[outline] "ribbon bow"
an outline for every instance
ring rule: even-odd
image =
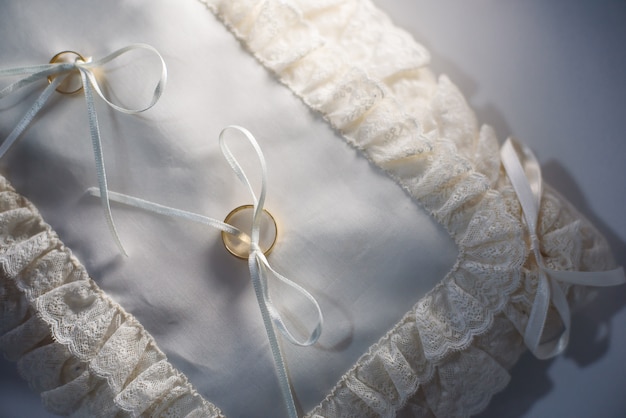
[[[502,163],[514,189],[522,208],[523,215],[527,225],[532,253],[539,269],[539,274],[537,291],[529,317],[524,336],[524,342],[538,359],[548,359],[561,353],[566,347],[569,341],[570,325],[570,309],[565,295],[559,282],[576,285],[597,286],[612,286],[626,283],[626,278],[622,267],[612,270],[596,272],[590,272],[555,270],[546,267],[540,249],[540,243],[537,228],[542,191],[541,169],[537,159],[530,149],[509,138],[501,148],[501,157]],[[551,301],[557,311],[565,328],[558,339],[542,342],[548,309]],[[519,152],[524,156],[524,164],[520,159]]]
[[[248,265],[251,279],[261,313],[271,349],[282,392],[290,417],[298,418],[286,368],[274,328],[274,325],[290,343],[300,346],[309,346],[315,344],[321,335],[323,324],[323,317],[321,309],[315,298],[305,289],[279,273],[272,268],[259,245],[260,231],[260,217],[264,207],[266,193],[267,173],[266,161],[258,143],[252,134],[246,129],[239,126],[231,125],[222,130],[219,136],[220,147],[226,160],[241,182],[248,188],[253,200],[253,215],[250,236],[233,226],[213,218],[165,206],[138,198],[110,191],[109,198],[114,201],[170,217],[177,217],[204,224],[236,236],[244,242],[249,242]],[[312,303],[317,312],[317,323],[313,330],[305,340],[299,340],[289,331],[281,315],[274,305],[269,294],[268,281],[268,274],[294,289]],[[230,129],[236,130],[242,133],[255,150],[261,167],[261,189],[258,199],[250,182],[241,166],[228,147],[225,134]],[[101,191],[96,188],[90,188],[87,192],[95,196],[101,196]]]
[[[128,114],[135,114],[143,112],[154,106],[158,101],[166,84],[167,76],[166,66],[163,58],[156,49],[149,45],[143,44],[131,44],[97,60],[77,58],[74,62],[53,63],[4,69],[0,69],[0,77],[8,77],[22,75],[28,76],[9,85],[0,91],[0,99],[21,88],[45,78],[49,79],[49,84],[13,130],[0,146],[0,159],[4,156],[48,100],[56,89],[73,73],[79,72],[86,102],[91,136],[101,200],[108,226],[118,246],[124,255],[127,255],[117,232],[112,216],[109,201],[106,173],[93,92],[102,98],[106,104],[118,111]],[[105,96],[93,71],[105,64],[130,51],[140,49],[146,50],[153,53],[159,58],[161,66],[161,74],[148,105],[138,109],[131,109],[115,104]]]

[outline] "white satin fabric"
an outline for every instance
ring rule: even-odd
[[[450,236],[384,173],[338,137],[329,126],[267,72],[199,2],[118,2],[81,1],[68,9],[43,1],[3,4],[0,19],[2,67],[45,63],[56,53],[69,48],[86,55],[99,56],[135,41],[155,46],[168,63],[169,83],[160,103],[141,116],[121,115],[97,103],[110,189],[220,219],[239,204],[250,203],[246,189],[240,187],[218,150],[217,136],[223,127],[235,122],[254,132],[267,157],[269,190],[266,206],[278,220],[279,240],[270,258],[273,266],[312,292],[321,304],[327,324],[317,346],[303,349],[284,344],[290,375],[301,406],[307,411],[320,402],[355,361],[452,268],[458,252]],[[282,416],[284,411],[263,326],[245,264],[226,253],[216,230],[113,205],[113,216],[130,258],[122,257],[110,236],[98,200],[85,195],[86,188],[97,185],[83,101],[59,95],[53,98],[2,162],[3,172],[19,192],[33,201],[44,217],[84,264],[99,286],[142,323],[171,361],[206,398],[216,403],[227,416]],[[149,60],[110,69],[112,94],[126,104],[144,93],[142,79],[159,77]],[[7,135],[41,85],[24,95],[12,97],[0,113],[0,138]],[[272,288],[275,303],[306,317],[315,313],[299,307],[303,299],[278,286]],[[254,172],[254,155],[239,149],[240,160]],[[18,27],[32,28],[26,36]]]

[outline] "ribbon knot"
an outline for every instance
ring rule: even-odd
[[[556,270],[546,267],[540,248],[538,222],[542,192],[542,182],[540,165],[533,152],[528,147],[508,138],[501,149],[501,158],[503,166],[521,205],[524,218],[528,231],[531,250],[538,268],[538,281],[537,290],[524,334],[524,342],[537,358],[548,359],[559,354],[567,347],[569,340],[571,317],[569,305],[561,284],[593,286],[613,286],[626,283],[626,278],[622,267],[607,271],[591,272]],[[549,307],[552,302],[563,324],[563,330],[559,337],[544,341],[544,331]]]
[[[167,80],[167,70],[163,58],[156,49],[149,45],[143,44],[132,44],[115,51],[100,59],[94,60],[90,58],[84,59],[77,53],[78,58],[72,62],[55,62],[46,64],[0,69],[0,77],[12,77],[22,75],[26,77],[11,84],[0,91],[0,100],[19,89],[45,78],[49,79],[49,84],[22,118],[0,147],[0,159],[5,155],[49,99],[54,92],[72,73],[79,72],[86,102],[91,140],[93,149],[101,201],[108,226],[118,246],[124,255],[127,255],[119,237],[112,217],[108,195],[107,180],[98,122],[94,101],[94,91],[108,105],[118,111],[128,114],[135,114],[143,112],[151,108],[157,103],[161,96]],[[159,80],[153,91],[151,99],[146,106],[135,109],[125,107],[114,103],[104,94],[94,71],[124,54],[134,50],[146,50],[156,55],[160,61],[161,72]]]
[[[300,346],[309,346],[315,344],[321,335],[323,324],[323,315],[317,300],[305,289],[273,269],[259,245],[261,217],[265,202],[267,183],[267,170],[265,158],[257,141],[247,129],[239,126],[231,125],[222,130],[219,136],[220,148],[226,160],[239,179],[248,189],[253,201],[252,227],[249,235],[229,224],[216,219],[170,207],[123,194],[109,191],[109,198],[114,201],[170,217],[177,217],[204,224],[236,236],[245,242],[249,242],[248,257],[249,272],[268,338],[283,397],[290,417],[297,418],[297,413],[284,360],[274,327],[292,344]],[[317,317],[315,326],[306,339],[299,339],[292,334],[272,300],[269,292],[268,277],[272,277],[290,287],[310,302],[316,311]],[[226,132],[231,129],[241,132],[254,149],[261,167],[261,189],[258,197],[241,166],[227,145]],[[95,196],[101,196],[101,189],[91,188],[87,192]]]

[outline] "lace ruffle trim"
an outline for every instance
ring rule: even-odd
[[[392,416],[405,407],[425,416],[467,416],[484,409],[492,395],[508,383],[507,369],[525,348],[515,328],[523,330],[528,310],[523,307],[514,318],[511,297],[532,302],[534,266],[527,261],[528,249],[524,240],[517,200],[512,201],[504,174],[500,172],[499,146],[492,127],[480,127],[460,91],[444,75],[437,80],[426,67],[430,54],[367,0],[284,1],[264,0],[202,0],[232,31],[255,57],[310,107],[320,112],[343,137],[393,178],[452,235],[458,245],[459,257],[454,269],[346,373],[330,395],[309,415],[317,417]],[[544,249],[562,263],[556,268],[607,269],[610,255],[602,237],[577,215],[568,216],[569,224],[543,223],[542,234]],[[572,213],[570,206],[547,191],[541,214],[545,220],[551,215],[550,203],[555,203],[558,211]],[[584,238],[576,234],[577,226],[585,225]]]
[[[60,415],[112,417],[129,416],[174,417],[222,417],[221,412],[201,397],[191,386],[185,377],[171,366],[152,338],[136,320],[108,297],[88,276],[84,268],[61,242],[32,205],[13,190],[6,180],[0,176],[0,303],[0,350],[10,359],[18,362],[18,370],[34,389],[40,392],[47,410]]]

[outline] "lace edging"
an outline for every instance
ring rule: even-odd
[[[32,204],[15,192],[6,179],[0,175],[0,299],[3,303],[0,319],[0,348],[9,359],[17,361],[19,371],[41,395],[47,410],[60,415],[75,414],[79,416],[188,416],[221,417],[221,412],[197,393],[183,375],[171,366],[152,338],[136,320],[108,297],[88,276],[84,268],[43,220]]]

